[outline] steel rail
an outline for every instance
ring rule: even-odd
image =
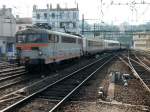
[[[130,65],[129,60],[128,63],[123,59],[120,57],[118,58],[127,65],[131,70],[133,74],[136,78],[140,80],[140,81],[149,93],[150,91],[150,90],[143,80],[143,79],[140,78],[140,77],[133,67],[133,66]]]
[[[147,66],[143,63],[141,63],[131,58],[130,59],[130,60],[138,64],[144,68],[148,71],[150,72],[150,67]]]
[[[138,56],[134,54],[135,56],[142,65],[150,72],[150,67],[148,66],[142,61],[137,57]]]
[[[28,73],[26,71],[24,72],[13,75],[1,78],[0,77],[0,82],[4,81],[8,79],[14,78],[25,74],[26,73]]]
[[[150,60],[145,57],[143,57],[146,62],[150,64]]]
[[[54,82],[50,84],[35,92],[29,95],[22,99],[11,105],[7,107],[2,110],[0,110],[0,112],[9,112],[10,111],[17,106],[22,103],[32,98],[36,95],[42,92],[52,86],[70,77],[83,70],[87,68],[88,67],[89,67],[102,60],[103,59],[107,58],[111,55],[107,56],[106,56],[95,61],[77,70],[70,74],[66,75],[66,76],[61,78]]]
[[[20,67],[11,68],[5,69],[0,71],[0,73],[3,73],[13,71],[20,69],[26,68],[23,66]]]
[[[137,52],[142,52],[150,56],[150,52],[142,50],[138,51],[140,50],[134,50]]]
[[[17,73],[24,72],[26,70],[24,69],[18,69],[20,70],[7,72],[0,74],[0,77],[5,77],[9,75],[12,75]]]
[[[128,63],[129,61],[131,71],[132,71],[136,78],[140,80],[140,81],[146,89],[149,93],[150,92],[150,88],[147,86],[143,80],[139,75],[133,66],[133,64],[132,64],[130,59],[129,52],[128,53]]]
[[[0,100],[5,99],[5,98],[18,93],[19,92],[23,90],[25,90],[34,86],[45,81],[47,79],[57,76],[59,74],[55,74],[55,75],[49,77],[45,77],[45,78],[35,82],[28,86],[26,86],[13,92],[12,92],[1,97],[0,96]]]
[[[28,79],[21,79],[21,80],[10,83],[6,84],[7,85],[0,86],[0,89],[2,89],[6,88],[10,86],[12,86],[21,82],[23,82],[27,80]]]
[[[88,82],[86,81],[90,78],[99,70],[105,65],[112,60],[115,56],[112,57],[99,67],[92,73],[88,76],[76,87],[69,93],[60,101],[48,112],[53,112],[55,110],[65,101],[76,91],[86,82]]]
[[[150,67],[149,67],[143,63],[141,63],[131,58],[129,59],[132,61],[133,61],[138,64],[144,68],[148,71],[150,72]],[[126,57],[128,60],[128,57],[127,56],[123,56]]]

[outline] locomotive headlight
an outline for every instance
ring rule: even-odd
[[[40,51],[38,52],[39,56],[42,56],[43,55],[42,51]]]

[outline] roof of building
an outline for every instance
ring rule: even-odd
[[[78,3],[76,7],[70,8],[66,7],[64,8],[60,7],[60,5],[58,3],[56,8],[51,7],[53,6],[52,5],[51,3],[49,7],[49,4],[47,4],[47,8],[43,9],[36,8],[38,7],[35,5],[33,7],[33,11],[49,11],[47,10],[52,11],[79,11],[78,5]]]
[[[80,11],[76,8],[56,8],[52,9],[36,9],[36,11],[48,11],[46,10],[53,11]]]
[[[150,31],[147,31],[143,32],[136,32],[132,34],[136,35],[150,35]]]
[[[0,11],[0,16],[13,16],[12,13],[12,9],[10,8],[1,8]]]
[[[29,18],[25,17],[27,18],[17,18],[16,21],[17,24],[32,24],[32,18]]]

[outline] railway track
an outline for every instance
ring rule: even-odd
[[[11,64],[8,62],[0,62],[0,69],[4,69],[16,67],[19,65],[16,64]]]
[[[50,112],[51,112],[57,108],[61,104],[65,101],[74,93],[84,84],[85,84],[87,80],[88,80],[99,70],[114,58],[115,56],[107,56],[103,58],[93,62],[81,68],[70,74],[53,81],[52,83],[49,83],[48,77],[46,80],[40,81],[40,83],[35,83],[36,87],[40,85],[41,89],[36,90],[33,86],[29,88],[22,94],[21,94],[18,92],[14,94],[9,95],[8,98],[8,102],[6,98],[6,105],[2,104],[0,104],[2,110],[0,111],[3,112],[12,112],[12,109],[15,109],[23,103],[30,101],[32,102],[33,99],[40,98],[57,99],[59,99],[58,100],[57,104],[52,106],[50,110]],[[44,86],[41,86],[41,82],[44,83]],[[0,100],[4,100],[2,99],[0,99]],[[29,91],[30,89],[30,93]],[[11,98],[11,102],[10,100]]]
[[[28,79],[22,76],[24,76],[29,72],[25,71],[25,68],[23,67],[17,67],[15,68],[11,68],[0,71],[0,90],[2,90],[11,86],[19,83],[25,80],[26,79]],[[0,94],[4,92],[3,91],[0,93]]]
[[[27,73],[27,70],[26,72],[24,67],[17,67],[15,68],[11,68],[3,70],[0,71],[0,83],[3,81],[17,77],[23,75],[25,73]]]
[[[0,71],[0,78],[2,76],[6,76],[13,73],[14,72],[20,70],[25,70],[25,67],[24,66],[20,66],[20,67],[9,68],[1,70]]]
[[[149,62],[147,63],[150,63],[150,53],[149,53],[145,51],[135,51],[137,50],[133,51],[141,55],[143,59],[144,59]]]
[[[5,69],[10,68],[17,67],[17,65],[10,65],[4,64],[0,64],[0,69]]]
[[[147,55],[140,54],[142,53],[135,52],[134,54],[136,59],[141,63],[148,68],[149,66],[150,68],[150,57],[149,59]],[[139,56],[136,55],[137,53],[138,55]]]
[[[30,82],[30,78],[34,79],[39,78],[41,77],[32,77],[32,75],[29,75],[28,72],[27,73],[24,69],[24,66],[22,69],[22,66],[21,69],[16,70],[18,71],[8,72],[4,73],[6,74],[1,74],[0,77],[0,83],[6,80],[11,79],[12,79],[12,80],[6,83],[0,85],[0,90],[4,90],[15,85],[17,86],[19,84],[24,84],[26,82]],[[29,77],[25,77],[22,75],[25,75]],[[62,66],[62,69],[66,67],[65,65],[63,68]],[[18,80],[15,79],[19,78],[18,79]],[[21,76],[20,78],[18,77]],[[45,75],[44,73],[43,75]],[[40,76],[39,74],[38,76]]]
[[[46,80],[47,79],[52,81],[56,79],[57,77],[58,79],[61,78],[63,75],[64,77],[66,73],[71,73],[76,70],[98,59],[93,58],[89,59],[82,59],[85,61],[81,62],[79,60],[76,64],[74,63],[68,64],[72,66],[71,67],[69,66],[67,67],[65,63],[63,67],[62,68],[63,70],[59,69],[61,70],[57,71],[57,74],[53,73],[48,73],[32,75],[28,74],[27,75],[25,74],[19,77],[14,78],[8,81],[4,81],[4,83],[1,83],[0,86],[0,97],[1,95],[0,99],[4,99],[0,101],[3,102],[4,102],[9,99],[5,97],[15,94],[19,92],[20,94],[20,91],[24,90],[33,86],[36,86],[37,84],[38,83]],[[103,54],[102,57],[106,55],[107,54]],[[40,83],[39,88],[41,85]],[[43,87],[46,86],[45,84]],[[47,77],[42,77],[45,76]]]
[[[139,60],[141,59],[137,57],[139,56],[137,56],[133,53],[128,52],[128,57],[124,57],[127,58],[123,60],[122,58],[123,62],[124,61],[126,65],[128,65],[137,79],[139,79],[140,83],[141,82],[148,92],[150,92],[150,74],[149,76],[150,72],[150,67],[146,65],[143,61]]]

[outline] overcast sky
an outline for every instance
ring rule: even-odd
[[[56,8],[56,4],[59,3],[61,7],[76,7],[76,3],[80,4],[79,5],[80,15],[80,20],[83,13],[85,15],[85,19],[102,19],[100,7],[101,5],[101,0],[0,0],[0,7],[2,7],[2,5],[6,5],[6,7],[14,8],[13,9],[13,14],[16,15],[20,15],[20,17],[32,17],[32,7],[34,4],[38,6],[38,8],[46,8],[46,4],[52,4],[54,8],[55,6]],[[110,24],[119,24],[125,22],[133,23],[138,22],[136,23],[141,23],[145,22],[150,21],[150,5],[136,5],[132,14],[131,7],[132,6],[122,5],[111,5],[109,4],[113,1],[115,3],[130,3],[134,0],[104,0],[102,1],[106,4],[104,5],[103,6],[103,10],[104,14],[103,21]],[[144,0],[136,0],[136,2],[140,2]],[[150,2],[149,0],[145,0],[145,2]],[[135,9],[136,11],[137,9],[137,15],[136,13]]]

